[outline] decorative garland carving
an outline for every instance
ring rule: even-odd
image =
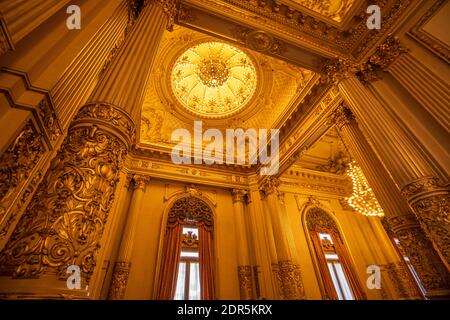
[[[211,209],[208,204],[204,201],[196,197],[191,196],[187,196],[177,200],[172,206],[169,212],[168,219],[168,224],[170,225],[178,222],[182,223],[187,220],[191,220],[209,227],[213,227],[213,213]]]
[[[287,45],[282,41],[277,39],[263,31],[252,30],[247,28],[239,27],[235,27],[232,31],[233,36],[244,44],[250,48],[256,51],[273,54],[280,55],[287,51]]]
[[[80,266],[83,278],[88,282],[94,270],[96,254],[99,248],[99,244],[109,212],[113,202],[115,189],[119,179],[123,159],[130,146],[125,144],[122,139],[110,133],[118,130],[113,126],[122,124],[121,117],[110,112],[99,112],[107,108],[93,109],[83,108],[70,129],[67,137],[26,210],[17,225],[8,242],[0,255],[0,273],[18,278],[35,278],[44,273],[57,274],[65,280],[67,266],[72,265]],[[97,120],[94,126],[89,120]],[[99,114],[99,119],[92,118]],[[83,123],[81,119],[89,121]]]
[[[41,137],[35,130],[31,119],[25,126],[14,141],[10,145],[8,149],[1,155],[0,160],[0,221],[1,223],[7,210],[21,186],[25,183],[33,169],[36,165],[44,153],[45,149]]]
[[[121,261],[117,261],[114,266],[114,270],[110,286],[108,299],[113,300],[123,300],[125,293],[126,288],[131,267],[131,262]]]
[[[183,233],[181,239],[181,244],[182,248],[198,248],[198,239],[196,235],[191,231],[186,232],[188,233]]]
[[[238,266],[238,276],[240,292],[240,299],[243,300],[249,300],[253,299],[253,293],[252,272],[252,267],[250,266]]]

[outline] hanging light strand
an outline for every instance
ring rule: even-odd
[[[358,212],[364,215],[369,216],[377,216],[381,217],[385,215],[366,179],[360,167],[353,161],[353,162],[349,164],[346,174],[352,179],[353,187],[353,192],[351,196],[346,199],[349,205],[353,208]]]

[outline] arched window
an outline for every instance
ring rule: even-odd
[[[306,214],[306,222],[317,259],[320,272],[323,281],[325,292],[328,298],[334,300],[345,300],[364,299],[366,298],[355,273],[348,253],[346,249],[338,228],[335,222],[327,212],[317,207],[308,210]]]
[[[207,203],[200,199],[192,196],[177,199],[169,211],[163,246],[162,261],[157,295],[157,299],[168,300],[172,299],[195,300],[215,299],[214,281],[213,224],[213,213]]]

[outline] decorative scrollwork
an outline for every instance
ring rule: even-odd
[[[179,222],[183,223],[183,222],[191,220],[199,224],[204,224],[209,227],[213,227],[213,213],[210,207],[206,202],[199,198],[191,196],[187,196],[177,200],[172,206],[169,212],[168,220],[168,224],[173,224]]]
[[[3,216],[21,185],[26,181],[29,175],[45,151],[45,149],[40,136],[35,130],[31,121],[29,121],[9,147],[0,158],[0,223],[3,218]]]
[[[309,230],[312,231],[321,232],[321,230],[333,230],[338,237],[339,235],[339,230],[335,222],[328,213],[324,210],[317,207],[315,207],[308,210],[306,214],[306,223]]]
[[[95,258],[106,221],[113,202],[115,189],[118,182],[123,159],[127,152],[127,147],[122,140],[108,131],[91,124],[83,127],[72,127],[61,149],[53,161],[46,175],[0,255],[0,274],[21,278],[30,278],[39,277],[42,273],[57,274],[65,279],[67,266],[72,265],[79,265],[87,282],[95,269]]]
[[[238,266],[238,276],[240,292],[240,296],[241,300],[251,300],[253,297],[252,271],[252,266]]]
[[[399,240],[398,247],[403,256],[407,256],[413,266],[415,271],[418,275],[423,285],[427,291],[433,291],[448,290],[450,283],[450,279],[447,271],[441,262],[439,257],[436,253],[431,242],[425,234],[412,214],[403,214],[383,219],[383,225],[391,234]]]
[[[300,270],[298,266],[294,264],[289,260],[283,260],[278,263],[279,268],[277,274],[278,278],[281,288],[283,299],[288,300],[297,300],[303,298],[303,286],[301,278],[301,274]]]
[[[123,261],[117,261],[114,267],[114,270],[108,298],[111,300],[122,300],[124,297],[130,271],[131,267],[131,263]]]

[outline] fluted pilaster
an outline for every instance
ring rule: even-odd
[[[245,213],[244,205],[247,193],[249,193],[245,190],[239,189],[232,189],[232,196],[234,211],[235,223],[237,251],[238,265],[238,275],[240,291],[240,298],[243,300],[248,300],[253,299],[253,289],[252,272],[250,262],[249,247],[244,213]]]
[[[124,298],[128,277],[131,267],[131,259],[138,219],[140,213],[146,186],[150,178],[146,176],[134,175],[131,182],[131,186],[133,190],[130,207],[116,261],[114,268],[109,294],[109,299],[116,300],[120,300]]]
[[[115,191],[124,158],[135,141],[135,123],[130,115],[138,115],[141,106],[137,97],[143,95],[146,80],[151,70],[148,61],[154,58],[162,33],[159,25],[166,17],[159,4],[153,2],[144,7],[129,37],[117,58],[112,62],[95,92],[95,100],[84,105],[71,123],[67,137],[34,197],[0,256],[2,275],[27,280],[30,293],[37,295],[42,294],[41,290],[58,296],[61,292],[81,296],[87,293],[83,290],[72,293],[65,285],[67,266],[76,265],[80,266],[82,282],[87,291],[90,278],[94,272],[99,245],[114,198]],[[4,290],[12,292],[21,289],[15,287],[14,282]],[[30,285],[34,281],[37,285]]]
[[[291,300],[300,299],[303,297],[303,289],[300,272],[298,266],[294,264],[291,251],[288,243],[286,227],[282,219],[282,211],[280,207],[281,204],[284,199],[284,195],[279,190],[280,182],[277,178],[269,177],[263,181],[263,185],[259,186],[267,205],[267,210],[270,215],[271,225],[273,229],[274,242],[276,247],[277,267],[274,271],[278,281],[278,285],[283,299]]]

